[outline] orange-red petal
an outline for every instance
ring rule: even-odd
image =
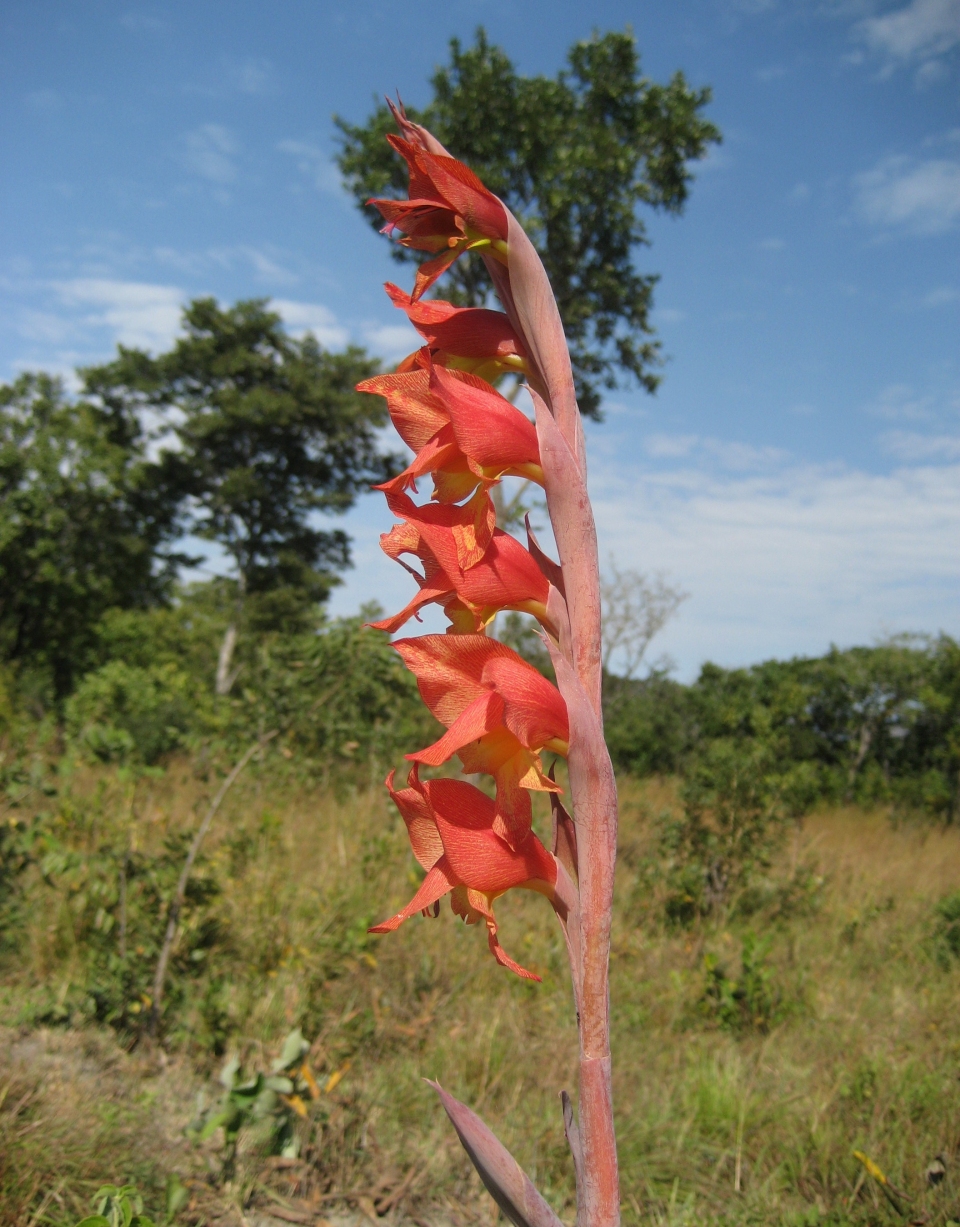
[[[395,931],[407,919],[435,903],[454,888],[455,883],[443,857],[430,870],[412,900],[399,912],[386,921],[371,927],[368,931],[372,933],[383,933]]]

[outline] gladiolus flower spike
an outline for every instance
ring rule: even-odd
[[[440,604],[451,623],[447,633],[401,639],[393,645],[416,678],[422,699],[446,731],[433,744],[406,756],[412,763],[406,788],[396,788],[393,772],[387,783],[425,877],[406,906],[370,931],[388,933],[419,911],[436,917],[442,897],[467,924],[485,923],[490,951],[499,963],[523,978],[538,979],[511,959],[500,946],[493,902],[511,888],[545,894],[560,918],[569,955],[580,1040],[578,1120],[567,1097],[563,1116],[578,1181],[578,1227],[619,1227],[619,1192],[610,1071],[608,970],[617,820],[616,787],[602,731],[599,570],[596,534],[585,479],[585,445],[562,322],[539,255],[515,218],[466,166],[452,158],[431,134],[390,104],[402,136],[387,138],[410,169],[409,200],[372,200],[403,245],[431,256],[418,270],[412,295],[388,283],[387,292],[425,341],[394,373],[366,380],[359,390],[385,396],[392,422],[415,455],[403,473],[380,487],[398,523],[380,538],[383,550],[413,574],[419,590],[402,611],[373,625],[392,634],[430,602]],[[493,1134],[466,1108],[441,1091],[445,1106],[486,1186],[517,1227],[559,1227],[559,1221]],[[544,555],[528,527],[528,549],[497,526],[490,488],[509,475],[543,485],[561,564]],[[505,313],[423,299],[424,292],[467,250],[482,255]],[[506,609],[530,613],[541,622],[557,678],[556,687],[511,649],[486,634],[495,614]],[[505,373],[525,374],[536,415],[535,424],[490,386]],[[463,779],[420,780],[420,768],[440,768],[457,757],[466,773],[487,773],[495,783],[494,799]],[[550,794],[554,828],[552,852],[531,829],[533,792]],[[541,759],[545,753],[567,757],[570,811],[558,802],[560,789]],[[420,506],[411,496],[429,475],[433,483],[432,500]]]

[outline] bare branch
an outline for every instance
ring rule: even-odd
[[[651,641],[674,615],[689,594],[669,584],[661,572],[651,577],[632,569],[620,570],[611,555],[607,575],[601,582],[603,612],[602,633],[602,661],[604,673],[610,672],[614,656],[619,657],[623,678],[633,678],[639,668]]]

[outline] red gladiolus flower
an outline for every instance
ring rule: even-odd
[[[370,625],[392,634],[429,602],[440,603],[458,632],[482,632],[498,611],[508,609],[531,614],[556,638],[559,632],[548,612],[549,584],[532,555],[510,535],[496,528],[491,500],[484,491],[480,491],[464,506],[436,505],[416,506],[407,495],[388,492],[388,502],[393,512],[406,518],[381,538],[381,547],[388,556],[402,562],[402,554],[414,554],[423,564],[423,576],[408,567],[420,586],[419,592],[399,614]]]
[[[528,369],[525,352],[515,329],[504,312],[480,308],[462,308],[438,299],[416,301],[393,283],[386,283],[385,288],[394,305],[405,311],[410,321],[427,343],[427,347],[409,355],[397,367],[398,372],[413,370],[425,364],[425,357],[435,364],[448,368],[468,371],[492,383],[505,373],[525,373]]]
[[[558,875],[557,862],[532,832],[515,848],[509,847],[496,832],[495,803],[471,784],[448,779],[420,782],[414,764],[405,789],[394,790],[394,771],[387,777],[386,785],[404,820],[415,856],[428,874],[411,901],[392,918],[368,930],[376,934],[393,931],[418,911],[428,914],[446,894],[451,894],[451,909],[469,925],[484,919],[487,929],[489,947],[497,962],[524,978],[538,980],[538,976],[514,963],[499,944],[493,901],[511,888],[533,889],[553,900]]]
[[[447,371],[432,365],[427,369],[374,377],[358,384],[356,390],[385,396],[393,423],[409,447],[418,455],[402,474],[376,488],[393,493],[416,487],[416,478],[431,473],[435,487],[434,498],[443,503],[459,502],[472,494],[479,484],[490,486],[505,476],[518,476],[543,484],[536,428],[524,415],[482,379],[468,373]]]
[[[539,753],[545,749],[565,755],[568,747],[569,731],[566,706],[558,690],[511,648],[484,635],[446,634],[397,641],[394,646],[417,680],[421,695],[435,717],[448,728],[438,742],[406,758],[426,765],[439,766],[457,753],[467,773],[484,772],[494,776],[497,788],[494,830],[516,849],[530,832],[531,815],[530,791],[561,791],[543,771]]]
[[[372,199],[368,202],[379,210],[387,223],[382,232],[389,234],[396,228],[405,236],[399,241],[407,247],[437,254],[418,269],[413,299],[419,299],[464,250],[477,249],[489,251],[502,260],[506,257],[507,216],[503,205],[467,166],[453,158],[429,152],[391,134],[387,141],[407,161],[409,172],[409,200]]]

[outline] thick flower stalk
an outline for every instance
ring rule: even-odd
[[[580,1035],[578,1112],[563,1092],[563,1114],[577,1179],[578,1227],[614,1227],[619,1221],[619,1192],[611,1088],[608,970],[617,816],[615,781],[602,733],[599,569],[595,528],[587,490],[584,440],[563,328],[542,262],[511,211],[426,131],[392,107],[401,135],[387,138],[410,168],[409,200],[372,200],[403,245],[427,253],[410,295],[388,283],[387,292],[425,341],[391,374],[364,381],[359,390],[384,396],[394,425],[414,454],[405,471],[380,487],[397,522],[380,544],[413,575],[419,589],[404,609],[374,625],[393,633],[431,603],[440,604],[450,623],[448,632],[398,640],[393,645],[416,677],[423,700],[446,730],[432,745],[407,754],[412,764],[406,788],[396,788],[392,772],[386,783],[426,877],[406,907],[371,931],[391,932],[418,912],[436,917],[442,897],[467,924],[484,924],[490,951],[501,965],[522,977],[539,978],[510,959],[499,943],[493,903],[515,887],[540,892],[553,904],[567,942]],[[437,1087],[449,1116],[489,1191],[516,1227],[559,1227],[559,1219],[478,1116]],[[560,563],[553,562],[528,530],[526,546],[498,527],[489,490],[508,475],[534,481],[543,486]],[[485,260],[504,311],[461,308],[423,295],[455,260],[468,252]],[[538,619],[555,668],[557,686],[487,632],[501,610],[525,611]],[[497,392],[494,384],[506,374],[524,378],[534,407],[534,422]],[[456,757],[466,773],[491,776],[493,798],[465,780],[420,778],[420,771],[444,767]],[[532,829],[532,793],[549,795],[554,831],[549,851]],[[565,807],[553,770],[557,758],[566,758],[570,793]],[[427,479],[433,484],[429,500],[416,502]]]

